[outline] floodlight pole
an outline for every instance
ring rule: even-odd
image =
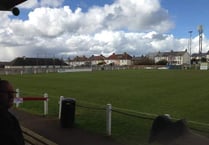
[[[190,65],[190,69],[191,67],[191,52],[192,38],[192,32],[194,31],[188,31],[189,35],[189,40],[188,47],[190,58],[190,64],[189,62]]]
[[[202,52],[202,38],[203,30],[203,26],[201,25],[198,26],[199,38],[199,53],[201,56]]]

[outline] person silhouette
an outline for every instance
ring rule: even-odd
[[[20,127],[19,122],[15,116],[9,112],[9,108],[11,108],[13,104],[14,96],[15,98],[15,93],[14,89],[12,85],[9,81],[0,79],[0,144],[5,145],[25,145],[24,139],[21,128]]]

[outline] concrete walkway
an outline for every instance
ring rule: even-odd
[[[21,125],[48,139],[60,145],[122,145],[118,143],[117,143],[110,137],[104,136],[106,135],[101,135],[88,132],[78,128],[61,128],[59,124],[59,120],[56,118],[45,117],[31,114],[21,110],[17,109],[11,109],[10,111],[17,117]]]

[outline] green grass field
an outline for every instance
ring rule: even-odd
[[[21,92],[21,96],[39,96],[46,92],[48,93],[50,98],[49,103],[49,116],[57,116],[58,112],[58,101],[60,96],[75,98],[77,103],[84,106],[97,107],[105,107],[106,103],[111,103],[116,108],[121,108],[123,111],[138,114],[137,112],[144,112],[152,114],[169,114],[175,118],[184,118],[187,120],[209,124],[209,71],[185,70],[122,70],[118,71],[103,71],[91,72],[69,73],[35,74],[37,75],[11,75],[7,76],[3,75],[0,76],[3,79],[8,79],[14,84],[15,88],[19,88]],[[148,136],[152,121],[123,115],[113,112],[112,129],[113,139],[119,142],[131,145],[147,144]],[[80,107],[76,107],[76,125],[90,131],[105,134],[105,119],[106,111],[88,109]],[[34,113],[42,114],[43,110],[43,104],[39,102],[25,102],[19,107]],[[207,125],[204,129],[208,127]]]

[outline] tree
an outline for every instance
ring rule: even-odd
[[[160,65],[165,65],[169,62],[168,61],[164,59],[159,61],[155,64]]]
[[[142,56],[135,60],[134,59],[134,64],[137,65],[153,65],[154,64],[154,60],[153,60],[148,57],[142,55]]]
[[[208,60],[204,57],[202,57],[201,60],[201,62],[206,62]]]

